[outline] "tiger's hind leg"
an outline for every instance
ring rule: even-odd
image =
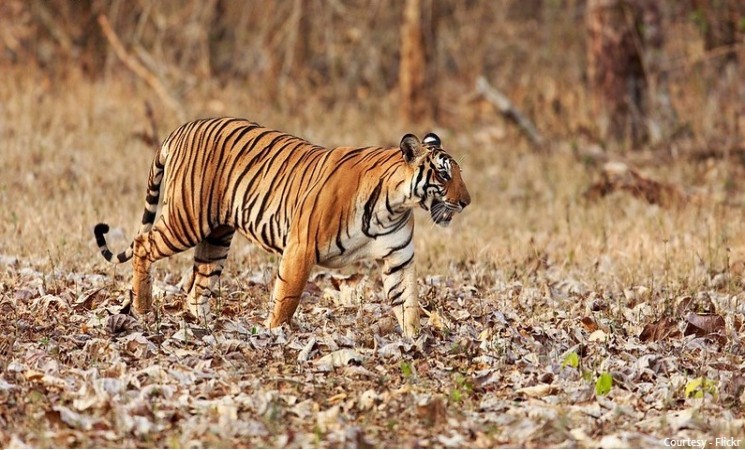
[[[235,230],[227,226],[220,226],[212,231],[209,235],[196,246],[193,271],[183,288],[188,292],[187,301],[187,306],[190,313],[200,320],[206,321],[209,311],[209,300],[212,295],[213,289],[222,272]]]
[[[150,231],[139,235],[133,240],[133,277],[132,286],[133,302],[132,306],[136,314],[143,314],[151,310],[152,304],[152,286],[151,267],[153,263],[161,259],[174,255],[194,246],[196,242],[192,243],[194,239],[181,236],[174,232],[166,219],[167,215],[166,207]]]

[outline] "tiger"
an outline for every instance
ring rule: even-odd
[[[414,260],[414,209],[418,206],[427,211],[435,224],[444,227],[472,201],[463,179],[461,168],[443,147],[437,134],[427,133],[421,141],[413,134],[404,134],[398,147],[343,147],[327,148],[244,119],[227,117],[196,120],[178,127],[163,141],[150,166],[144,210],[140,230],[127,249],[115,255],[108,247],[105,236],[110,228],[105,222],[94,226],[95,241],[105,260],[119,264],[133,259],[131,299],[134,316],[147,313],[152,308],[152,263],[195,247],[193,268],[183,286],[188,312],[199,320],[208,321],[210,297],[223,270],[235,231],[266,251],[280,256],[271,298],[272,310],[264,325],[271,329],[291,321],[313,267],[340,268],[362,260],[376,260],[381,268],[385,296],[405,337],[414,337],[421,331]]]

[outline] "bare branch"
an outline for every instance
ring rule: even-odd
[[[158,78],[145,67],[140,61],[128,54],[128,53],[112,28],[106,16],[102,14],[98,16],[98,21],[105,36],[119,59],[133,72],[147,83],[155,92],[160,98],[165,105],[176,113],[180,120],[184,120],[183,110],[179,102],[171,95]]]
[[[159,147],[160,143],[157,130],[157,123],[154,114],[152,106],[150,102],[146,100],[145,103],[145,111],[150,127],[150,131],[143,131],[135,132],[134,136],[144,142],[147,146],[157,148]]]
[[[542,148],[544,143],[544,139],[530,120],[517,110],[508,98],[494,87],[492,87],[484,77],[478,77],[476,84],[476,89],[477,93],[496,106],[503,115],[508,119],[514,122],[535,147]]]

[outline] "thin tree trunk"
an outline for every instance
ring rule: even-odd
[[[401,31],[401,57],[399,73],[399,86],[401,97],[401,108],[402,118],[409,123],[416,123],[422,121],[427,113],[425,94],[426,74],[426,55],[422,27],[421,0],[407,0],[404,7],[403,24]]]
[[[623,0],[588,0],[586,22],[588,37],[588,76],[594,113],[598,119],[601,135],[606,139],[616,141],[626,141],[630,139],[635,146],[646,138],[644,119],[646,112],[646,97],[647,81],[645,77],[640,41],[634,30],[637,14],[629,14],[632,7],[630,2]]]

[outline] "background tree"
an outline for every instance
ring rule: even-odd
[[[620,141],[629,139],[635,144],[642,142],[647,136],[646,126],[644,122],[648,107],[647,94],[648,81],[645,75],[643,44],[636,30],[647,12],[650,19],[656,16],[654,2],[647,2],[651,6],[643,7],[644,3],[627,0],[588,0],[586,15],[588,72],[588,78],[593,110],[598,120],[602,138]]]
[[[426,95],[425,91],[426,81],[427,64],[423,28],[421,0],[406,0],[403,15],[403,23],[401,29],[401,42],[399,80],[399,85],[401,100],[400,106],[402,117],[406,122],[418,122],[424,119],[427,112]]]
[[[187,106],[196,87],[236,83],[247,87],[266,104],[289,113],[299,101],[317,101],[325,107],[347,104],[369,111],[376,106],[394,110],[402,124],[423,122],[450,128],[494,122],[494,107],[474,107],[475,81],[483,76],[513,103],[547,139],[571,137],[601,141],[662,142],[672,136],[700,136],[701,143],[715,136],[734,136],[745,127],[742,64],[745,2],[738,0],[663,2],[647,0],[508,0],[493,2],[465,2],[453,0],[351,0],[337,3],[313,0],[234,2],[225,0],[141,1],[131,3],[114,0],[0,0],[0,68],[34,69],[58,83],[68,78],[144,77],[126,68],[96,20],[103,14],[132,62],[138,62],[167,94]],[[156,112],[166,102],[153,103]]]

